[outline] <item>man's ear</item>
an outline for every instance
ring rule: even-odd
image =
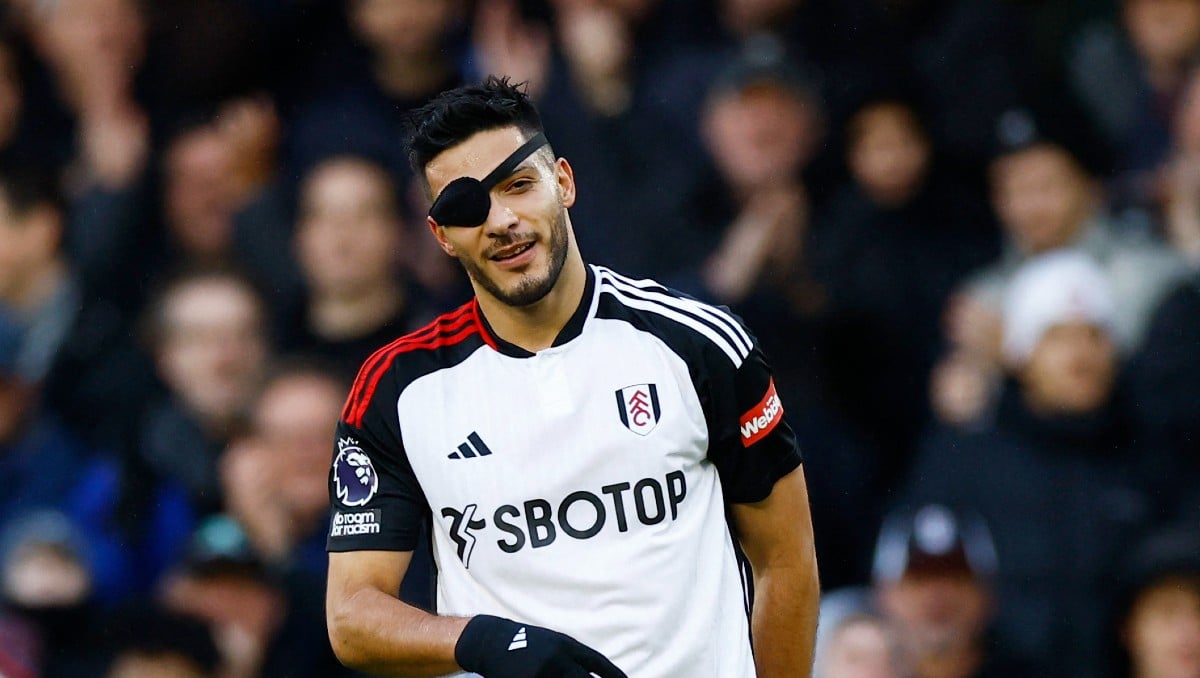
[[[555,177],[559,187],[563,206],[569,208],[573,206],[576,200],[576,189],[573,170],[568,161],[564,158],[559,157],[555,164]]]
[[[444,228],[436,223],[432,217],[426,216],[427,226],[430,228],[431,232],[441,248],[446,254],[452,257],[456,256],[455,250],[453,244],[445,237]]]

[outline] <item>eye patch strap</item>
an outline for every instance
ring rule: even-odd
[[[528,140],[511,154],[498,166],[480,181],[483,187],[489,190],[512,173],[519,164],[540,147],[548,143],[544,133],[539,132]]]

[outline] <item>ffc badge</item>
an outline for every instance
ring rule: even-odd
[[[656,427],[661,413],[656,384],[637,384],[620,389],[615,392],[620,419],[623,425],[634,433],[643,436],[647,435]]]

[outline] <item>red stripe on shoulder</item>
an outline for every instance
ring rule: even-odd
[[[440,316],[425,326],[393,341],[375,352],[365,361],[356,378],[342,411],[342,420],[353,426],[361,426],[362,419],[380,381],[398,355],[415,350],[429,350],[458,343],[480,330],[473,300],[455,310]]]

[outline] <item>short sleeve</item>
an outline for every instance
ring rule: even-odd
[[[799,466],[802,460],[795,436],[784,416],[784,406],[778,394],[772,373],[760,349],[755,345],[739,366],[716,358],[705,387],[706,413],[710,431],[708,458],[717,467],[727,500],[733,503],[751,503],[767,499],[776,482]]]
[[[338,552],[361,550],[411,551],[416,548],[422,524],[429,515],[428,503],[417,481],[402,444],[394,394],[381,389],[348,423],[346,413],[337,424],[335,446],[329,479],[329,488],[332,510],[326,549]]]

